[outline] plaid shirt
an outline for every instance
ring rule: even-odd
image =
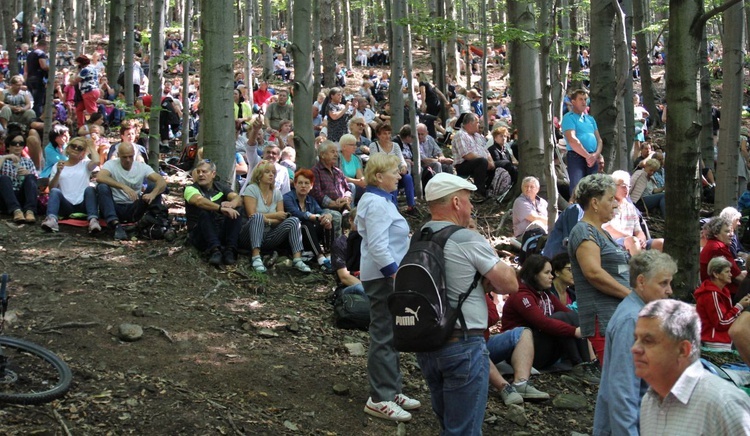
[[[342,170],[335,166],[330,169],[327,168],[319,161],[312,169],[315,178],[315,182],[311,193],[312,197],[323,207],[327,207],[331,202],[343,197],[350,197],[352,195]]]
[[[31,175],[37,176],[37,171],[31,159],[27,157],[21,157],[18,167],[9,159],[5,160],[0,171],[0,175],[8,176],[11,180],[14,191],[20,190],[23,182],[18,174],[18,169],[23,168],[27,169]]]
[[[455,136],[453,140],[453,156],[455,164],[456,165],[463,163],[465,155],[473,153],[481,157],[486,157],[490,162],[492,159],[485,146],[486,140],[483,136],[478,133],[471,135],[463,129],[460,129]]]

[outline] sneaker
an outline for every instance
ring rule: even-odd
[[[252,258],[252,266],[255,271],[259,273],[265,273],[267,270],[263,263],[263,259],[259,256],[257,256]]]
[[[18,209],[13,212],[13,221],[18,224],[22,224],[25,223],[25,219],[22,210]]]
[[[114,239],[117,240],[124,240],[128,239],[128,237],[127,233],[123,227],[122,225],[118,224],[115,226]]]
[[[221,250],[218,248],[214,248],[210,253],[209,260],[209,264],[215,266],[221,266],[223,262]]]
[[[223,253],[223,261],[224,265],[235,265],[237,262],[236,257],[235,250],[228,248]]]
[[[102,230],[100,225],[99,222],[98,218],[91,218],[89,221],[88,227],[88,231],[90,234],[94,234],[99,232]]]
[[[507,384],[500,392],[500,396],[504,404],[507,405],[515,404],[517,405],[522,404],[524,400],[522,396],[515,389],[512,384]]]
[[[332,274],[333,270],[332,265],[330,259],[327,258],[326,257],[321,265],[321,270],[326,274]]]
[[[55,218],[51,216],[47,216],[41,225],[42,229],[49,232],[58,232],[59,230],[58,220]]]
[[[312,271],[311,270],[308,265],[304,263],[301,259],[296,259],[293,263],[294,267],[298,270],[305,273],[309,273]]]
[[[25,216],[24,218],[26,223],[31,224],[35,223],[36,221],[36,217],[34,212],[30,210],[28,210],[27,212],[26,210]]]
[[[384,401],[376,403],[372,401],[372,398],[369,398],[364,409],[365,413],[378,418],[396,421],[410,421],[412,417],[410,413],[406,411],[393,401]]]
[[[415,399],[410,398],[403,394],[397,394],[395,397],[394,402],[399,405],[402,409],[407,410],[412,410],[417,409],[421,407],[421,402]]]
[[[524,381],[522,384],[513,386],[516,392],[521,396],[523,400],[548,400],[550,397],[548,393],[537,390],[529,381]]]
[[[592,366],[591,362],[585,362],[576,365],[573,367],[572,372],[573,376],[590,384],[594,384],[595,385],[600,383],[600,377],[597,376],[596,371]]]

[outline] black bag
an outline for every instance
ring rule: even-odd
[[[138,233],[140,237],[150,240],[154,240],[165,239],[169,241],[174,240],[176,236],[175,232],[172,228],[171,221],[169,218],[168,208],[162,204],[151,204],[142,218],[137,222]]]
[[[340,286],[333,292],[334,318],[336,327],[346,329],[358,329],[367,331],[370,323],[370,301],[366,294],[358,293],[343,293],[344,286]]]
[[[518,261],[519,265],[523,265],[527,257],[533,254],[540,254],[546,244],[547,234],[543,228],[533,225],[524,232],[521,239],[522,247],[518,257]]]
[[[460,321],[461,327],[465,331],[466,327],[461,307],[466,298],[477,285],[481,275],[477,272],[471,285],[467,291],[459,296],[456,308],[450,305],[445,284],[445,268],[443,251],[445,244],[451,235],[463,227],[452,225],[435,232],[428,228],[424,228],[419,235],[414,236],[396,274],[394,293],[388,297],[388,305],[392,318],[395,349],[404,352],[424,352],[433,351],[441,347],[454,332],[456,320]]]

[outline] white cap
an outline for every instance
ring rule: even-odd
[[[425,195],[426,201],[432,201],[446,196],[447,195],[460,190],[464,190],[474,191],[477,189],[475,185],[464,179],[455,175],[447,173],[439,173],[430,179],[425,188]]]

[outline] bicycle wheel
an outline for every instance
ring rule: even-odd
[[[5,361],[4,370],[0,356],[0,402],[20,404],[39,404],[48,402],[61,397],[69,390],[72,380],[72,373],[69,367],[59,356],[40,346],[24,340],[0,335],[0,345]]]

